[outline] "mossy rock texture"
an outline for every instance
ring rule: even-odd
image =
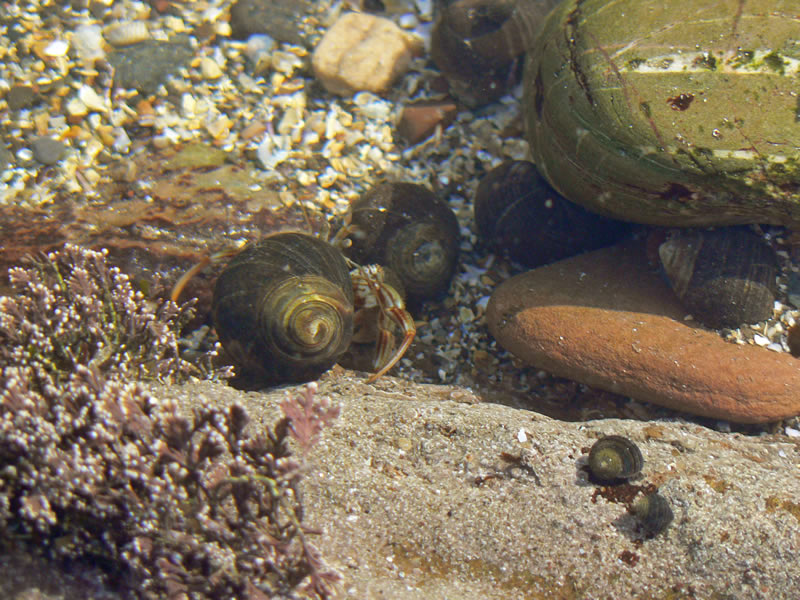
[[[568,198],[597,212],[629,221],[677,226],[761,223],[796,225],[800,222],[800,110],[796,93],[800,54],[800,25],[794,3],[777,0],[701,0],[689,4],[675,0],[654,3],[646,0],[567,0],[551,13],[528,53],[525,80],[527,131],[535,163],[556,189]]]

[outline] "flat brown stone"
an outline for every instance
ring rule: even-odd
[[[800,363],[792,356],[749,345],[736,345],[683,319],[686,312],[658,272],[647,265],[643,243],[629,243],[561,261],[511,278],[496,289],[486,310],[489,329],[503,347],[530,364],[560,376],[637,399],[704,416],[744,423],[768,422],[800,414]]]

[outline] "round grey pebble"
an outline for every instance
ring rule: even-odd
[[[38,95],[31,86],[21,85],[15,85],[14,87],[10,88],[6,95],[6,99],[8,106],[11,110],[19,110],[30,106],[34,104]]]
[[[63,158],[67,151],[67,146],[63,143],[55,139],[48,137],[38,137],[31,143],[31,147],[35,160],[44,165],[54,165]]]
[[[5,147],[0,144],[0,174],[6,171],[9,166],[13,164],[14,160],[13,153]]]
[[[187,38],[180,36],[170,41],[148,40],[117,50],[109,54],[109,61],[115,69],[114,76],[114,86],[122,88],[133,88],[146,95],[155,94],[159,86],[166,81],[168,75],[175,73],[189,62],[194,53]]]
[[[308,36],[301,23],[302,15],[309,13],[313,3],[309,0],[237,0],[230,9],[230,22],[233,38],[238,39],[245,39],[254,34],[267,34],[279,41],[308,47]]]

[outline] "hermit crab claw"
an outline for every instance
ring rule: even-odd
[[[377,308],[377,348],[374,366],[375,372],[366,380],[369,384],[390,370],[402,357],[411,345],[416,333],[416,327],[413,319],[405,308],[405,304],[399,293],[391,286],[385,282],[383,269],[378,265],[369,265],[363,267],[359,266],[351,271],[356,311],[363,314],[368,309]],[[403,335],[401,344],[395,349],[395,338],[392,330],[395,325]]]

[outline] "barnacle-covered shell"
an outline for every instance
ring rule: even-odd
[[[514,58],[523,52],[534,33],[533,22],[539,23],[558,0],[454,0],[442,9],[431,32],[431,57],[448,81],[452,94],[469,106],[474,107],[494,101],[506,92],[509,84],[513,81]]]
[[[319,238],[299,233],[278,233],[248,246],[232,259],[217,280],[212,303],[212,312],[217,333],[224,348],[244,372],[261,377],[271,382],[300,382],[315,378],[332,366],[349,345],[353,334],[353,290],[348,267],[339,250]]]
[[[633,477],[640,473],[644,462],[641,452],[632,441],[624,437],[615,435],[600,438],[591,448],[588,459],[588,465],[592,476],[597,480],[603,482],[612,482]]]
[[[682,226],[757,223],[800,224],[800,128],[798,124],[797,76],[800,71],[800,24],[795,3],[778,0],[729,1],[565,0],[549,15],[529,54],[524,76],[524,110],[533,159],[542,174],[567,198],[609,216],[645,223]]]
[[[673,289],[689,313],[699,322],[709,327],[718,328],[728,327],[734,328],[771,317],[777,289],[776,278],[778,267],[776,253],[760,237],[744,228],[728,227],[712,231],[687,231],[679,233],[659,246],[659,255],[663,269]]]
[[[424,186],[410,183],[384,183],[371,188],[351,205],[352,246],[345,251],[358,264],[379,264],[390,267],[400,279],[411,304],[440,296],[448,290],[457,263],[459,242],[459,230],[456,218],[449,206]]]
[[[641,496],[636,499],[631,506],[630,511],[640,522],[646,532],[650,535],[655,535],[666,529],[673,520],[674,515],[668,501],[661,495],[657,492],[653,492]]]
[[[486,174],[477,188],[474,203],[474,214],[480,238],[495,251],[504,253],[527,266],[534,267],[553,262],[587,251],[607,246],[617,241],[629,231],[629,225],[623,222],[605,218],[567,200],[555,191],[538,172],[534,164],[528,161],[506,161]]]

